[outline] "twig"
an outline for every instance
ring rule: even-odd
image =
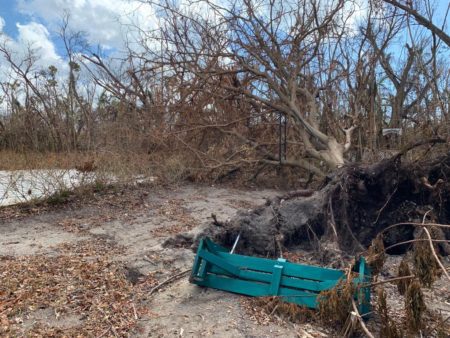
[[[278,236],[275,236],[275,241],[277,245],[279,252],[280,258],[283,258],[283,252],[280,240],[280,236],[276,235]]]
[[[388,204],[393,196],[397,191],[397,185],[396,187],[392,193],[389,196],[385,203],[382,207],[378,212],[376,220],[372,223],[375,224],[378,222],[378,221],[381,214]]]
[[[335,224],[336,224],[335,221],[334,213],[332,203],[331,195],[330,194],[329,200],[329,204],[331,220],[330,223],[332,227],[333,231],[335,235],[335,238],[338,239],[338,236]]]
[[[433,209],[432,207],[431,209],[426,212],[425,213],[422,220],[422,224],[424,224],[426,220],[426,218],[428,215]]]
[[[151,295],[158,290],[164,286],[180,278],[186,274],[187,273],[191,271],[191,269],[188,269],[170,277],[164,281],[154,287],[150,290],[149,295]]]
[[[361,327],[365,333],[369,338],[374,338],[373,334],[369,331],[365,324],[363,319],[362,319],[360,314],[357,308],[355,301],[352,298],[352,304],[354,312],[356,317],[360,323]]]
[[[436,226],[446,228],[450,228],[450,225],[448,224],[431,223],[427,223],[409,222],[400,222],[402,223],[397,223],[389,226],[382,230],[380,233],[383,233],[395,227],[402,225],[425,226]]]
[[[153,265],[156,265],[156,263],[151,260],[146,254],[143,258],[143,260],[148,262]]]
[[[385,248],[384,251],[386,251],[394,247],[410,243],[418,242],[423,241],[429,241],[429,239],[419,238],[417,239],[415,239],[404,241],[397,243]],[[445,240],[433,239],[432,241],[435,243],[450,243],[450,240]]]
[[[111,327],[108,328],[108,329],[104,331],[101,335],[97,336],[97,338],[100,338],[106,335],[111,329]]]
[[[450,319],[450,316],[447,317],[447,318],[441,321],[440,321],[435,325],[434,326],[429,332],[432,332],[436,330],[438,326],[440,326],[444,324]]]
[[[428,144],[432,144],[433,145],[437,143],[446,143],[446,140],[442,138],[439,137],[435,138],[418,141],[404,147],[400,152],[393,156],[393,159],[396,159],[404,155],[411,150],[417,147]]]
[[[213,213],[212,212],[211,217],[213,220],[213,224],[216,226],[224,226],[224,223],[219,221],[218,222],[217,216]]]
[[[400,280],[407,279],[411,279],[415,277],[414,275],[410,275],[406,276],[403,276],[390,279],[376,282],[372,283],[369,283],[363,286],[369,286],[371,287],[382,284],[393,282]]]
[[[134,314],[134,318],[137,320],[139,319],[136,309],[135,305],[134,304],[133,302],[132,305],[132,306]]]
[[[297,190],[290,192],[287,193],[280,197],[280,198],[285,200],[298,197],[309,197],[314,194],[314,190],[310,189],[300,189],[302,190]]]
[[[273,309],[269,315],[270,316],[272,316],[275,312],[277,309],[279,304],[276,304],[276,305]]]
[[[353,321],[354,316],[350,313],[348,317],[347,318],[342,330],[341,331],[339,336],[346,338],[350,337],[353,332],[354,328],[354,319]]]

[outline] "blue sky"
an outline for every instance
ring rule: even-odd
[[[62,62],[64,58],[63,46],[57,37],[57,33],[64,11],[71,12],[70,25],[73,31],[85,31],[89,42],[92,46],[99,45],[110,51],[123,49],[125,37],[136,37],[137,30],[133,30],[132,26],[137,26],[141,29],[148,30],[156,27],[157,20],[154,10],[148,5],[144,5],[140,0],[0,0],[0,31],[3,22],[3,32],[18,48],[22,48],[26,45],[30,44],[41,49],[42,58],[54,63]],[[442,22],[442,18],[448,5],[448,0],[430,0],[436,4],[438,9],[436,15],[437,22]],[[363,3],[368,0],[359,0]]]
[[[31,22],[36,22],[45,26],[48,24],[41,17],[28,14],[24,13],[19,7],[19,3],[15,0],[0,0],[0,16],[4,21],[3,33],[15,40],[17,40],[19,34],[18,25],[25,25]],[[49,29],[49,35],[50,39],[54,45],[58,54],[63,55],[64,53],[63,46],[57,37],[54,30]]]
[[[115,50],[123,48],[124,38],[137,33],[133,26],[139,27],[145,30],[155,26],[156,20],[153,9],[137,0],[0,0],[0,23],[4,22],[3,32],[9,39],[21,44],[31,43],[42,48],[53,48],[58,55],[63,55],[62,45],[58,40],[58,31],[65,12],[70,13],[70,28],[74,31],[85,31],[89,42],[93,46],[100,45],[107,50]]]
[[[3,30],[6,34],[15,38],[17,37],[17,33],[16,22],[26,22],[30,20],[27,17],[19,13],[15,1],[7,0],[0,0],[0,17],[2,17],[5,22],[5,26],[4,26]]]

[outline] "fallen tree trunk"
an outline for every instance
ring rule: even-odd
[[[393,224],[403,222],[422,222],[425,215],[429,221],[437,223],[450,223],[450,217],[450,153],[433,161],[412,164],[408,163],[402,164],[403,151],[394,157],[372,165],[349,165],[335,171],[332,175],[328,176],[320,189],[314,192],[308,191],[293,193],[267,201],[266,205],[247,211],[241,211],[230,221],[220,226],[209,224],[197,237],[209,236],[215,241],[230,248],[240,233],[240,240],[236,251],[241,253],[275,257],[280,256],[280,251],[297,247],[308,249],[312,247],[320,247],[322,243],[330,241],[337,243],[340,249],[349,254],[355,254],[366,249],[379,232]],[[384,243],[386,247],[402,241],[414,239],[415,226],[406,224],[391,229],[384,234]],[[438,230],[434,238],[442,239],[449,238],[448,230]],[[403,253],[409,244],[392,247],[391,253]],[[440,246],[441,253],[448,254],[448,245],[443,242]]]

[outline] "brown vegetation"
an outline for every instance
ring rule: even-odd
[[[222,7],[207,1],[200,2],[211,15],[203,16],[164,2],[152,5],[164,14],[159,31],[143,32],[139,52],[130,48],[120,64],[91,51],[82,32],[71,32],[69,15],[63,20],[59,36],[65,47],[69,71],[63,75],[54,66],[39,70],[33,48],[24,59],[18,59],[5,42],[0,48],[0,54],[12,70],[11,77],[1,84],[0,95],[6,110],[0,114],[0,149],[20,153],[39,152],[89,154],[81,162],[95,160],[95,167],[114,167],[125,161],[129,169],[138,171],[160,165],[169,179],[220,180],[240,176],[250,180],[279,167],[291,167],[283,176],[293,176],[303,184],[310,183],[312,175],[322,177],[339,166],[353,162],[373,162],[393,154],[404,146],[420,140],[449,138],[449,69],[446,61],[446,33],[434,24],[428,11],[419,6],[419,2],[403,5],[395,1],[370,1],[367,17],[354,27],[347,24],[354,12],[343,0],[332,1],[327,8],[313,1],[302,0],[285,6],[272,2],[241,1]],[[398,45],[394,39],[408,33],[410,37],[406,45]],[[431,154],[427,148],[424,152],[409,155],[411,160]],[[433,153],[445,151],[447,147],[433,148]],[[416,19],[421,26],[414,26],[409,14]],[[82,165],[69,160],[66,165]]]

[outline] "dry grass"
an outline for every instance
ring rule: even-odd
[[[185,181],[191,169],[184,167],[184,159],[176,155],[163,158],[154,155],[134,153],[133,152],[123,153],[104,152],[93,154],[70,153],[66,154],[53,154],[0,152],[0,170],[4,170],[0,184],[0,204],[21,203],[35,205],[44,203],[51,204],[63,204],[72,199],[74,195],[100,191],[109,186],[117,186],[141,184],[152,185],[177,185]]]
[[[401,262],[398,268],[398,277],[403,277],[412,275],[408,264],[405,258],[401,261]],[[411,281],[410,279],[402,279],[397,281],[397,287],[400,294],[403,295],[405,294]]]
[[[75,168],[75,166],[91,159],[93,155],[88,153],[56,153],[18,152],[2,150],[0,153],[0,170],[17,170],[40,169],[66,169]]]
[[[418,241],[414,243],[413,257],[414,269],[415,276],[416,275],[422,284],[427,287],[431,287],[432,284],[441,273],[438,263],[433,255],[430,245],[428,241]],[[423,232],[419,238],[423,239],[427,238]]]
[[[355,292],[354,283],[350,280],[346,280],[339,283],[335,287],[330,290],[321,292],[318,299],[319,304],[318,307],[320,319],[325,323],[341,328],[345,325],[347,319],[352,308],[352,302]]]
[[[403,337],[403,333],[396,323],[392,320],[389,314],[389,311],[387,303],[386,293],[382,287],[379,287],[377,294],[377,298],[376,309],[381,319],[380,337],[389,338],[399,338]]]
[[[266,314],[271,315],[276,315],[284,319],[294,323],[304,323],[313,319],[316,318],[316,314],[313,310],[291,303],[287,303],[283,301],[280,297],[264,297],[260,298],[255,299],[256,306],[260,307],[264,310]]]
[[[0,170],[63,169],[78,169],[82,172],[94,170],[98,180],[104,182],[113,177],[118,182],[126,182],[145,181],[161,185],[178,185],[186,181],[193,182],[222,183],[231,184],[240,187],[245,186],[276,187],[293,188],[302,187],[304,180],[300,179],[298,168],[284,168],[280,172],[275,165],[263,167],[250,161],[217,164],[221,162],[220,157],[212,163],[201,160],[190,150],[183,148],[165,149],[149,152],[135,150],[132,146],[130,149],[101,148],[94,152],[66,152],[62,153],[42,152],[20,152],[0,150]]]
[[[268,325],[271,323],[275,323],[282,324],[283,322],[300,323],[313,322],[317,317],[317,313],[313,310],[291,303],[286,303],[279,297],[247,297],[241,299],[241,305],[245,310],[250,319],[260,325]]]
[[[177,154],[177,153],[170,154],[162,152],[149,154],[141,152],[125,151],[120,152],[104,150],[96,152],[52,153],[22,152],[4,151],[0,151],[0,170],[12,171],[17,170],[46,169],[77,169],[81,172],[86,172],[95,171],[100,178],[108,175],[113,176],[120,182],[134,180],[139,177],[144,178],[152,176],[156,176],[162,182],[171,184],[180,182],[191,176],[192,168],[192,156],[188,153]]]
[[[419,331],[424,325],[423,320],[423,316],[426,309],[424,298],[421,288],[421,285],[419,281],[415,280],[410,283],[406,292],[405,298],[406,320],[406,324],[409,331],[415,333]]]

